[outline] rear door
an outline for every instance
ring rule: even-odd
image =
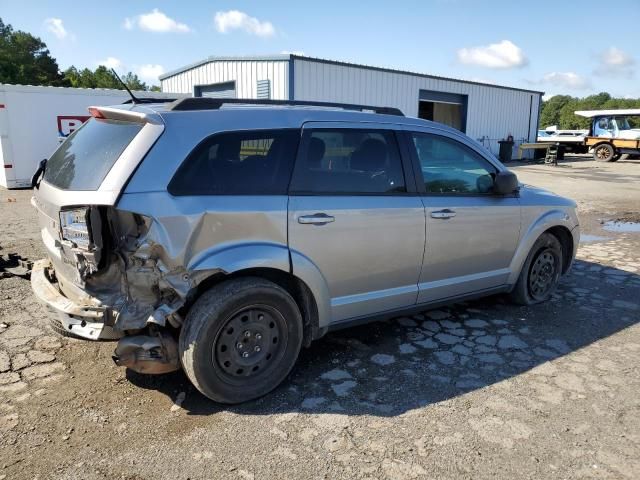
[[[509,273],[509,267],[517,246],[520,230],[521,217],[519,200],[516,195],[496,195],[492,193],[493,179],[499,167],[461,138],[442,131],[410,132],[408,142],[413,148],[417,167],[416,180],[421,191],[426,213],[426,238],[425,257],[420,279],[418,303],[434,301],[494,288],[505,284]]]
[[[329,123],[306,123],[290,188],[289,217],[289,245],[294,256],[302,255],[312,262],[326,281],[331,299],[331,321],[335,322],[412,305],[416,302],[418,281],[424,249],[425,224],[424,209],[420,198],[412,190],[413,175],[409,164],[403,165],[397,137],[391,128],[363,124]],[[295,275],[296,265],[294,260],[293,269]]]

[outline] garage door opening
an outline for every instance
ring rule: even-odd
[[[194,97],[224,98],[236,98],[236,85],[235,81],[205,85],[198,85],[194,86]]]
[[[463,132],[466,132],[467,105],[467,95],[454,94],[450,93],[420,90],[420,95],[418,117],[427,120],[438,122],[450,126]]]

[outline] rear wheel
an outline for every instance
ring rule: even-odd
[[[188,313],[179,340],[180,355],[185,372],[196,388],[212,400],[223,403],[233,404],[255,399],[268,393],[281,383],[291,370],[298,356],[302,342],[303,325],[300,312],[294,300],[284,289],[269,281],[259,278],[243,278],[223,282],[203,294],[196,302]]]
[[[511,293],[511,297],[514,302],[523,305],[532,305],[548,300],[557,287],[562,270],[563,260],[563,254],[562,247],[557,237],[549,233],[543,233],[534,244],[524,264],[514,289]]]
[[[606,143],[602,143],[595,146],[593,152],[593,156],[594,160],[602,162],[610,162],[615,161],[620,157],[616,158],[616,154],[615,149],[612,144]]]

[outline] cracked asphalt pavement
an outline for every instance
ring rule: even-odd
[[[114,366],[110,358],[114,343],[68,340],[49,332],[45,311],[33,298],[28,281],[18,277],[0,278],[0,479],[46,479],[277,479],[355,478],[380,479],[526,478],[599,479],[640,479],[640,233],[616,233],[602,229],[605,220],[640,221],[640,160],[601,164],[580,156],[567,158],[559,167],[525,164],[511,165],[521,180],[577,199],[585,238],[573,269],[549,302],[533,307],[518,307],[497,296],[328,334],[303,352],[292,374],[275,392],[255,402],[229,408],[208,401],[193,388],[181,372],[160,376],[142,376]],[[13,252],[34,260],[43,255],[29,191],[0,191],[0,255]]]

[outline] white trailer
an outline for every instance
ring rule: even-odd
[[[109,105],[122,103],[131,98],[124,90],[48,87],[0,84],[0,185],[9,188],[31,187],[31,178],[42,159],[48,158],[63,140],[89,118],[87,108],[92,105]],[[143,92],[133,92],[139,98],[175,98],[169,93]]]

